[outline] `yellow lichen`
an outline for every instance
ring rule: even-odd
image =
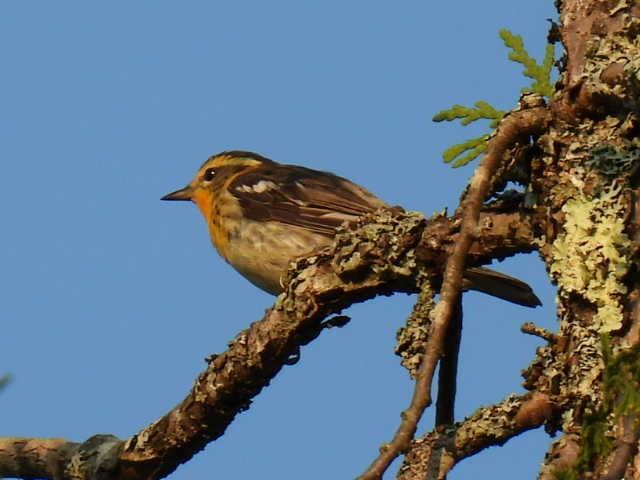
[[[565,202],[562,210],[565,215],[564,232],[558,235],[553,244],[553,253],[554,261],[551,267],[551,273],[559,284],[564,294],[577,293],[595,305],[596,311],[594,319],[595,327],[602,332],[608,332],[621,328],[623,316],[622,298],[627,290],[622,280],[630,265],[628,250],[630,240],[624,230],[624,216],[625,206],[622,196],[622,188],[613,183],[593,196],[581,192]]]

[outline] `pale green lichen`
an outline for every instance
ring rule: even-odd
[[[628,292],[622,280],[630,267],[629,248],[630,239],[625,232],[624,218],[625,206],[623,199],[623,187],[614,182],[593,195],[580,192],[567,201],[562,208],[565,217],[564,230],[553,243],[553,253],[554,261],[551,267],[551,273],[558,282],[565,294],[576,292],[595,305],[596,311],[593,325],[601,332],[608,332],[619,329],[622,325],[623,317],[622,297]]]
[[[591,152],[591,157],[585,161],[586,168],[596,171],[602,175],[614,178],[622,173],[630,171],[638,162],[640,155],[640,151],[636,148],[630,148],[626,150],[616,150],[609,146],[596,149]]]

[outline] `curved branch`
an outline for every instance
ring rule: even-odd
[[[528,393],[520,396],[510,395],[497,404],[479,409],[466,419],[453,425],[451,428],[434,430],[422,438],[413,441],[397,476],[398,480],[435,479],[444,479],[449,471],[460,461],[489,447],[503,444],[511,438],[527,430],[539,427],[552,415],[555,408],[547,396],[539,393]]]
[[[323,319],[354,303],[382,294],[398,291],[417,292],[418,279],[426,278],[438,284],[442,266],[437,260],[443,254],[442,245],[448,245],[459,225],[459,219],[439,217],[428,224],[420,214],[383,211],[363,218],[349,230],[341,232],[330,249],[300,260],[293,267],[289,287],[262,319],[238,335],[225,353],[210,356],[208,368],[198,377],[192,390],[178,406],[125,442],[108,435],[98,435],[80,444],[59,439],[38,439],[8,438],[0,439],[0,476],[50,478],[67,478],[72,465],[76,479],[94,478],[97,471],[101,478],[155,479],[168,474],[222,434],[238,413],[248,408],[252,399],[298,352],[300,347],[321,331]],[[473,261],[478,264],[495,256],[532,251],[532,226],[526,216],[504,206],[495,206],[486,213],[483,231],[488,240],[476,243]]]
[[[425,410],[431,403],[431,388],[433,375],[444,350],[444,343],[462,288],[463,277],[468,255],[474,240],[478,234],[477,230],[482,205],[489,195],[494,175],[508,149],[523,138],[544,132],[550,121],[550,114],[543,102],[536,96],[525,96],[521,101],[520,110],[511,113],[503,118],[495,134],[489,142],[486,153],[472,177],[467,196],[460,207],[461,215],[461,230],[450,255],[446,260],[446,264],[440,299],[434,310],[431,328],[428,341],[417,378],[411,402],[408,408],[402,412],[402,420],[391,441],[381,450],[379,455],[358,479],[363,480],[378,480],[398,455],[407,449],[416,432],[417,425]]]

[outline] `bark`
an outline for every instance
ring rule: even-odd
[[[561,431],[561,436],[553,442],[541,468],[540,479],[569,478],[638,478],[638,412],[640,405],[636,397],[629,399],[629,393],[640,390],[640,376],[633,364],[637,362],[639,322],[637,300],[640,293],[636,261],[638,231],[638,151],[637,135],[639,50],[638,41],[640,2],[566,0],[557,3],[561,14],[559,30],[566,53],[563,72],[556,96],[549,104],[551,119],[547,129],[536,141],[538,152],[534,155],[529,190],[537,199],[534,226],[540,253],[552,278],[558,285],[558,309],[559,331],[554,334],[529,325],[526,330],[547,340],[549,345],[538,350],[537,358],[525,371],[525,387],[545,402],[532,410],[532,424],[544,423],[549,432]],[[433,468],[436,452],[433,433],[415,441],[407,456],[400,477],[405,478],[441,478],[463,457],[457,444],[445,443],[438,452],[437,468]],[[486,438],[484,447],[501,443],[519,432],[514,430],[503,437],[491,438],[489,432],[509,415],[497,411],[492,421],[475,431],[475,439]]]
[[[285,366],[295,360],[299,348],[319,335],[326,324],[325,319],[352,304],[375,296],[396,291],[417,292],[421,283],[427,280],[436,286],[441,282],[442,266],[452,243],[458,234],[461,219],[437,216],[428,222],[418,212],[407,213],[398,210],[380,212],[363,218],[351,229],[337,235],[334,245],[327,251],[299,260],[292,268],[288,289],[262,319],[238,335],[225,352],[209,357],[209,367],[198,377],[192,390],[178,406],[131,438],[120,440],[110,435],[97,435],[82,443],[53,439],[0,438],[0,475],[27,478],[84,479],[151,479],[164,477],[222,434],[236,415],[250,406],[251,399]],[[475,265],[494,257],[530,251],[533,237],[530,220],[509,202],[496,202],[481,214],[483,241],[472,245],[468,263]]]
[[[516,254],[537,250],[546,264],[551,280],[558,284],[558,332],[549,332],[533,325],[523,326],[524,333],[540,336],[548,343],[537,351],[535,359],[523,372],[526,395],[507,395],[499,404],[480,408],[467,419],[451,424],[454,367],[449,364],[450,377],[439,379],[452,392],[442,399],[439,426],[422,438],[400,443],[396,453],[407,450],[398,477],[404,480],[430,478],[443,479],[456,463],[493,445],[500,445],[529,429],[544,426],[549,433],[559,433],[542,462],[539,479],[640,478],[640,457],[638,450],[640,407],[640,277],[637,264],[640,230],[638,97],[640,92],[640,0],[556,0],[561,18],[556,32],[565,49],[556,96],[545,104],[539,97],[525,98],[520,110],[507,116],[508,128],[496,134],[488,152],[500,166],[484,172],[482,181],[500,185],[515,159],[528,167],[527,202],[520,196],[483,205],[477,220],[479,201],[451,217],[436,215],[427,221],[419,214],[393,210],[369,215],[339,234],[331,248],[297,261],[288,274],[288,288],[262,318],[237,336],[227,351],[213,356],[181,404],[128,440],[100,434],[80,443],[60,439],[0,438],[0,476],[66,479],[154,479],[166,476],[217,437],[286,364],[295,363],[299,348],[342,319],[326,319],[352,304],[389,292],[425,292],[424,285],[438,292],[444,277],[452,276],[454,287],[445,296],[454,299],[460,283],[460,265],[475,266]],[[444,339],[449,325],[447,321],[409,325],[403,339],[404,363],[412,370],[422,363],[423,352],[431,352],[428,365],[431,375],[445,348],[428,333]],[[454,250],[461,261],[447,275],[442,270]],[[380,478],[383,468],[371,470],[371,478]],[[431,306],[414,310],[429,317]],[[474,220],[466,222],[461,235],[462,217]],[[428,393],[430,375],[424,382]]]

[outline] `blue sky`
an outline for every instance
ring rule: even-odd
[[[455,103],[470,105],[480,98],[506,110],[514,105],[525,82],[517,65],[508,61],[497,32],[505,27],[523,35],[529,50],[540,58],[546,40],[547,18],[554,17],[551,1],[499,0],[491,2],[273,1],[113,1],[109,2],[4,0],[0,6],[0,157],[2,164],[0,259],[2,338],[0,370],[12,373],[14,381],[0,395],[1,436],[60,436],[79,441],[99,432],[128,437],[182,400],[210,353],[222,351],[235,334],[260,317],[274,299],[252,286],[215,255],[196,207],[188,204],[159,202],[160,196],[184,185],[207,156],[225,149],[250,149],[280,161],[333,171],[367,186],[387,201],[429,214],[454,205],[472,169],[453,170],[440,162],[443,149],[484,129],[431,123],[432,114]],[[351,324],[328,332],[303,350],[299,364],[285,368],[219,440],[173,474],[172,479],[204,478],[349,478],[359,474],[393,432],[413,388],[393,351],[395,332],[411,308],[412,297],[397,295],[350,308]],[[541,342],[518,332],[526,320],[555,330],[553,290],[536,255],[504,261],[499,268],[531,282],[546,305],[533,311],[471,293],[466,297],[457,418],[521,389],[520,374]],[[532,478],[550,440],[538,430],[460,464],[448,478]],[[430,429],[431,416],[419,431]]]

